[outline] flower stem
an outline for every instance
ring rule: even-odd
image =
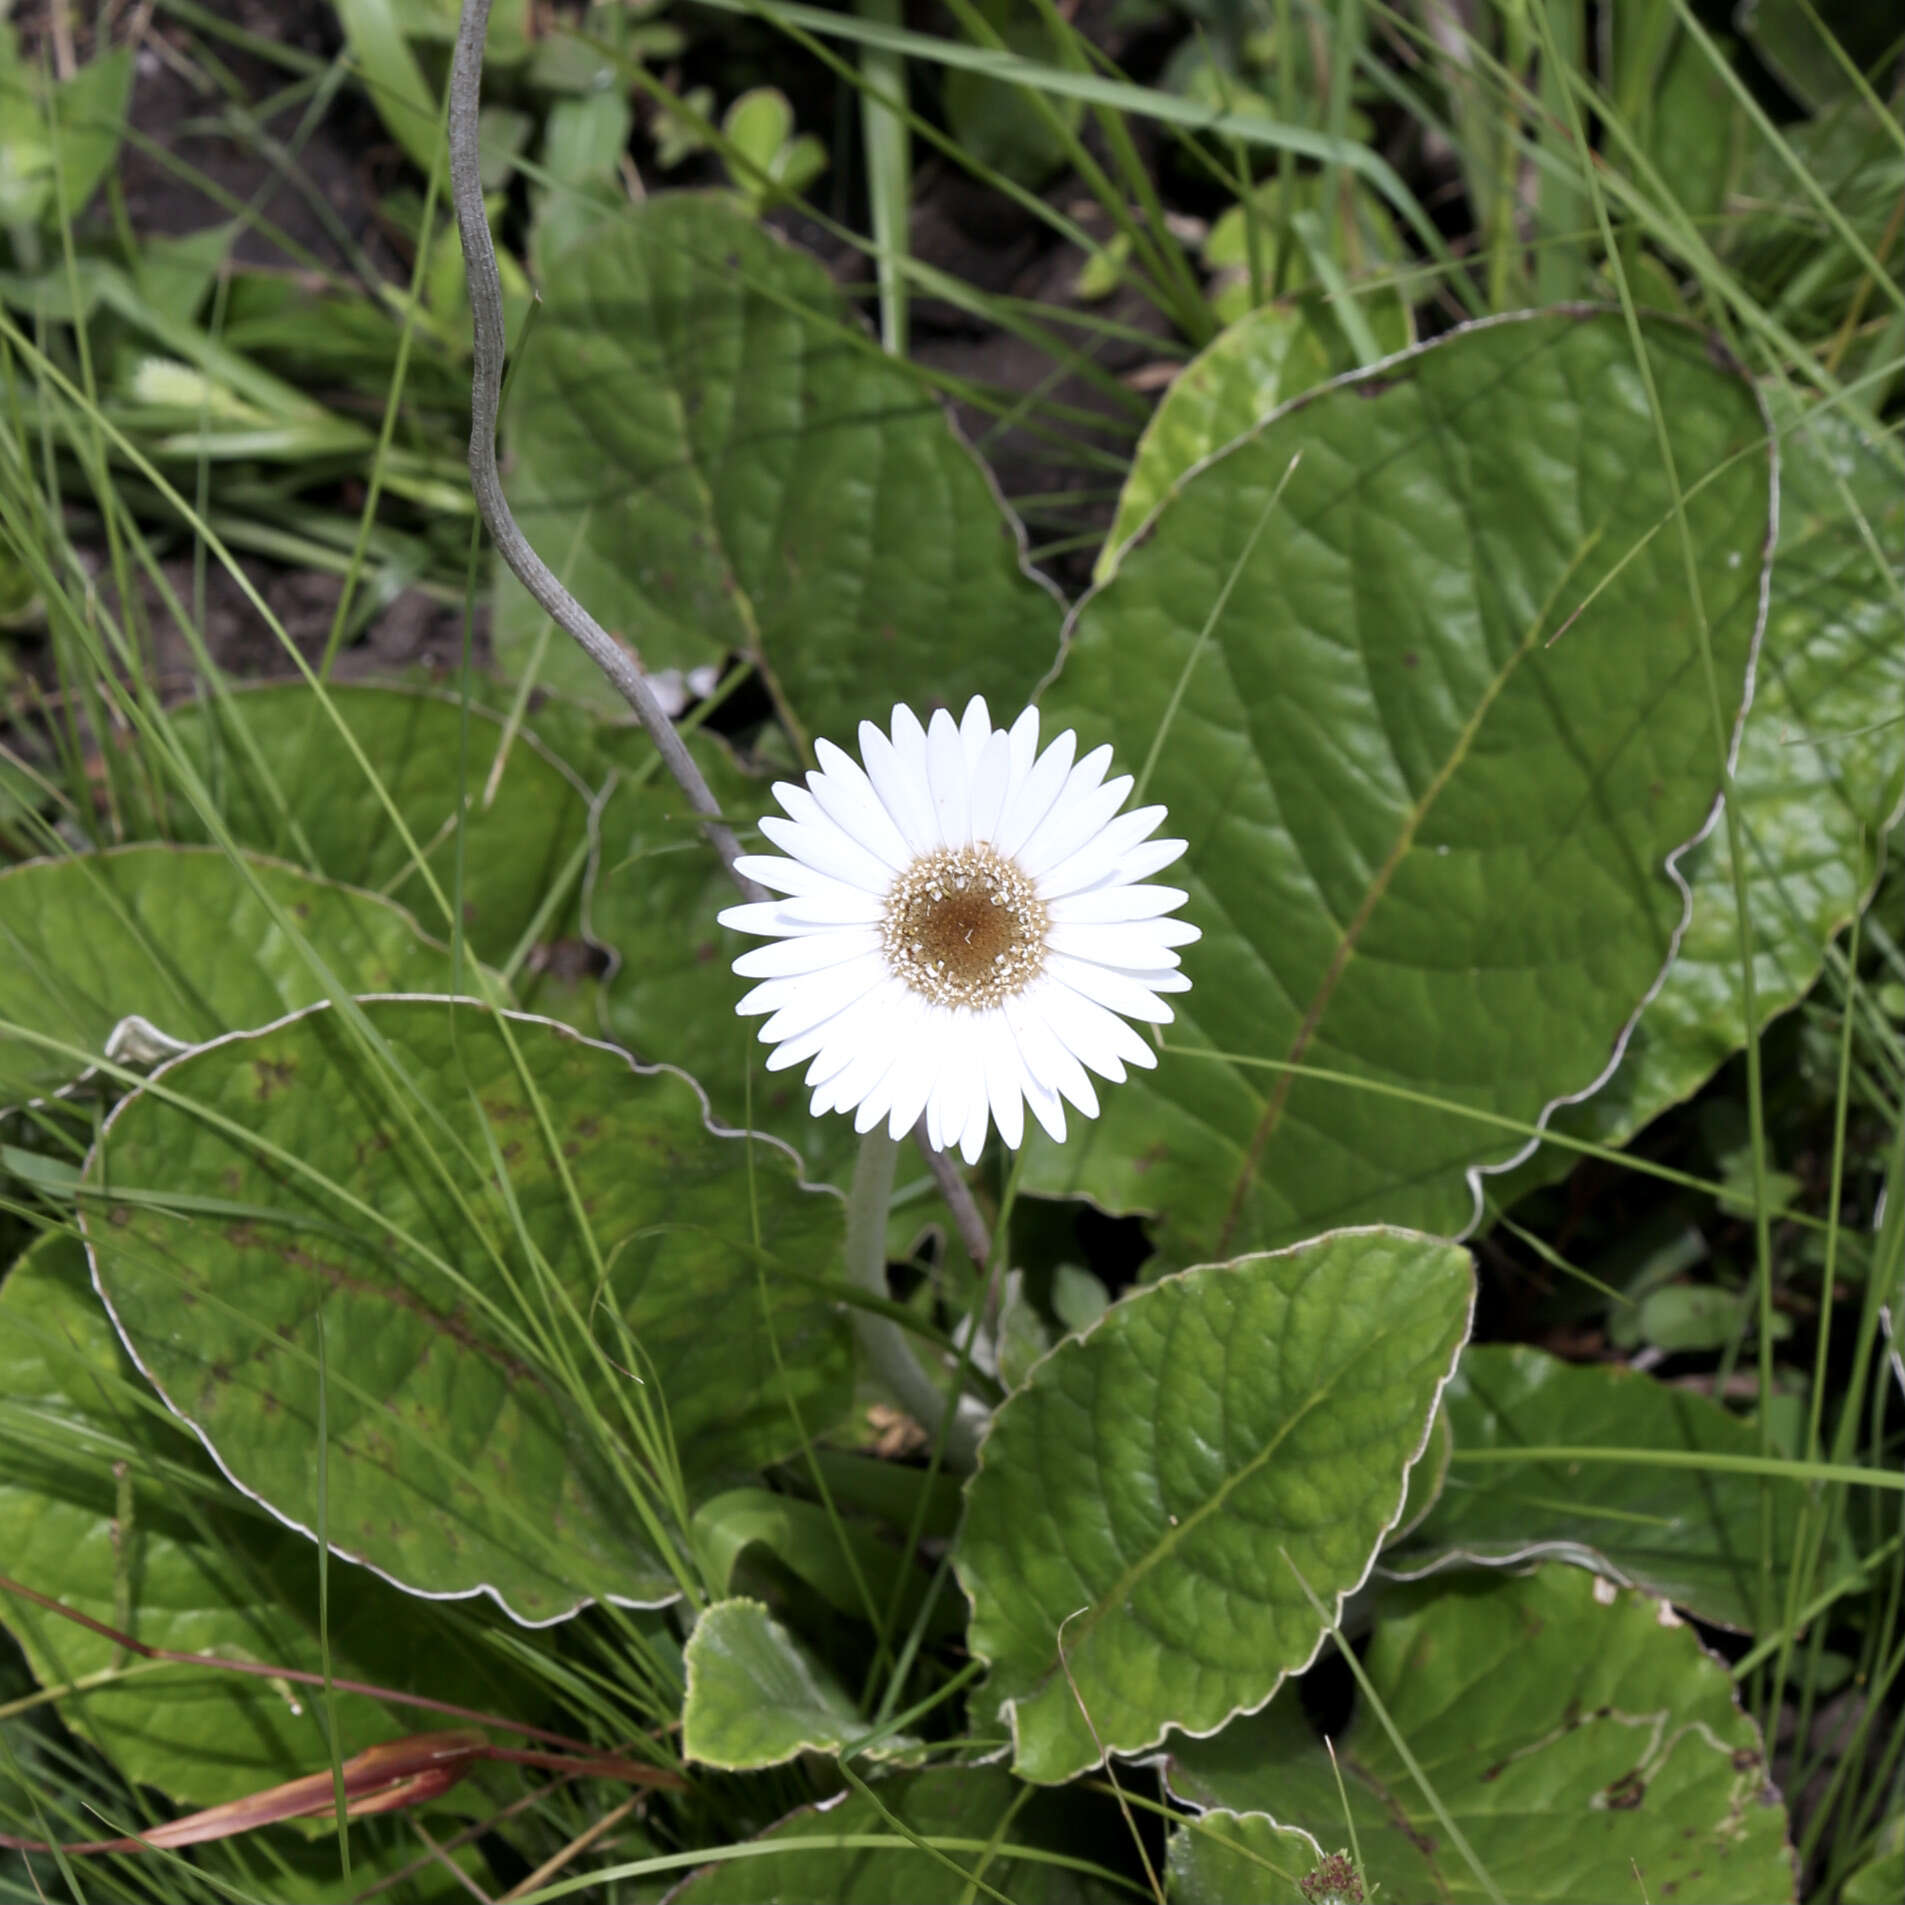
[[[862,1348],[881,1380],[906,1412],[931,1430],[937,1427],[943,1441],[943,1458],[947,1466],[965,1472],[975,1467],[978,1444],[988,1413],[977,1398],[961,1395],[952,1406],[921,1365],[903,1328],[888,1318],[856,1307],[852,1318]],[[862,1139],[849,1194],[846,1236],[846,1265],[849,1279],[856,1288],[884,1299],[891,1297],[886,1275],[886,1228],[899,1146],[880,1125]]]

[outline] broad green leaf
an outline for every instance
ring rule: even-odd
[[[1434,1507],[1408,1540],[1384,1556],[1383,1571],[1407,1578],[1464,1560],[1499,1564],[1550,1555],[1565,1558],[1669,1599],[1704,1620],[1746,1631],[1755,1627],[1762,1530],[1761,1483],[1753,1476],[1603,1462],[1569,1466],[1550,1462],[1465,1464],[1457,1460]],[[1576,1366],[1524,1346],[1477,1346],[1465,1351],[1444,1399],[1457,1450],[1576,1446],[1750,1456],[1761,1449],[1758,1430],[1711,1400],[1617,1366]],[[1778,1485],[1767,1498],[1775,1590],[1783,1597],[1783,1561],[1795,1552],[1804,1489]]]
[[[681,193],[654,198],[546,264],[540,322],[515,378],[508,423],[510,500],[526,535],[603,626],[629,643],[650,668],[691,667],[739,651],[753,660],[797,736],[850,740],[860,717],[887,718],[895,701],[931,697],[956,707],[977,691],[1007,710],[1021,705],[1054,657],[1060,612],[1052,595],[1022,567],[1019,530],[929,388],[886,356],[848,313],[820,264],[781,243],[721,198]],[[499,588],[497,654],[520,673],[539,652],[538,681],[622,712],[621,702],[566,636],[544,641],[545,617],[517,585]]]
[[[803,1808],[736,1851],[743,1855],[706,1866],[668,1896],[670,1905],[891,1905],[964,1905],[964,1901],[1002,1895],[1017,1905],[1096,1905],[1130,1895],[1104,1874],[1124,1864],[1116,1811],[1077,1792],[1032,1794],[997,1768],[969,1767],[898,1775],[871,1788],[876,1800],[855,1792],[823,1807]]]
[[[328,1535],[337,1551],[420,1593],[490,1593],[520,1621],[555,1621],[592,1596],[647,1603],[670,1596],[674,1582],[637,1515],[642,1423],[665,1411],[688,1500],[706,1497],[844,1415],[850,1377],[848,1323],[827,1291],[841,1248],[841,1202],[800,1186],[789,1155],[764,1140],[714,1132],[694,1084],[542,1020],[439,1001],[365,1001],[370,1050],[344,1015],[327,1007],[179,1060],[117,1109],[90,1158],[82,1215],[103,1293],[142,1368],[238,1483],[297,1528],[316,1527],[319,1407],[328,1410]],[[319,1350],[328,1358],[328,1393],[319,1397]]]
[[[85,1254],[75,1236],[52,1233],[32,1249],[0,1283],[0,1548],[8,1575],[151,1646],[319,1673],[316,1549],[233,1493],[180,1426],[166,1417],[123,1351],[88,1280]],[[307,1687],[213,1669],[126,1661],[106,1637],[1,1593],[0,1614],[45,1687],[92,1682],[59,1709],[130,1781],[160,1789],[181,1808],[222,1803],[329,1763],[321,1697]],[[530,1696],[446,1618],[358,1568],[333,1567],[330,1580],[331,1665],[334,1675],[527,1718]],[[353,1694],[338,1694],[332,1709],[346,1755],[429,1726],[430,1716]],[[112,1473],[115,1460],[129,1467],[123,1494]]]
[[[1548,314],[1478,325],[1294,404],[1187,479],[1076,617],[1062,670],[1043,700],[1049,722],[1113,744],[1190,844],[1181,875],[1203,935],[1159,1068],[1107,1094],[1103,1116],[1061,1147],[1030,1145],[1026,1188],[1158,1213],[1165,1260],[1183,1262],[1377,1217],[1453,1234],[1473,1221],[1476,1173],[1516,1154],[1518,1138],[1461,1110],[1533,1124],[1560,1098],[1592,1087],[1670,955],[1686,902],[1666,863],[1711,816],[1721,768],[1671,495],[1625,326],[1615,317]],[[1689,329],[1650,322],[1643,332],[1685,502],[1725,724],[1738,718],[1754,638],[1768,525],[1768,454],[1754,393]],[[1440,1105],[1360,1089],[1361,1079]]]
[[[1114,572],[1121,554],[1154,510],[1206,458],[1256,425],[1287,399],[1323,381],[1330,374],[1329,356],[1303,313],[1289,306],[1267,305],[1243,314],[1179,373],[1160,402],[1139,441],[1118,502],[1116,517],[1094,569],[1094,581],[1103,582]]]
[[[1905,802],[1905,645],[1898,636],[1905,589],[1905,489],[1871,440],[1833,413],[1815,410],[1781,437],[1780,524],[1766,626],[1756,664],[1754,702],[1742,734],[1734,781],[1747,848],[1747,892],[1759,1010],[1767,1019],[1793,1005],[1817,980],[1829,942],[1867,900],[1877,877],[1877,845]],[[1559,1108],[1555,1130],[1617,1147],[1663,1110],[1691,1095],[1746,1039],[1728,830],[1723,821],[1679,863],[1694,892],[1692,918],[1660,990],[1644,1011],[1607,1086],[1581,1104]],[[1501,1199],[1567,1171],[1577,1154],[1548,1146],[1499,1189]]]
[[[465,711],[455,698],[393,687],[334,686],[326,690],[339,718],[385,789],[447,901],[455,894],[458,818],[463,816],[463,918],[469,946],[480,958],[502,962],[539,920],[546,938],[560,932],[565,912],[548,921],[542,909],[565,869],[578,881],[588,825],[588,792],[529,732],[511,732],[498,717],[475,706]],[[233,693],[216,709],[202,703],[171,711],[170,723],[184,753],[212,790],[219,812],[239,843],[282,854],[344,881],[390,894],[415,911],[428,930],[448,937],[449,925],[379,797],[309,688],[283,684]],[[169,829],[181,838],[203,837],[202,823],[182,801],[173,802]]]
[[[1735,1703],[1730,1674],[1663,1603],[1563,1567],[1416,1596],[1379,1623],[1364,1663],[1372,1687],[1497,1892],[1520,1905],[1597,1905],[1628,1898],[1749,1905],[1794,1899],[1795,1869],[1757,1728]],[[1292,1828],[1328,1851],[1350,1838],[1331,1760],[1295,1701],[1287,1698],[1207,1739],[1173,1743],[1166,1775],[1172,1793],[1206,1811],[1201,1826],[1176,1833],[1169,1853],[1181,1905],[1297,1905]],[[1492,1896],[1460,1854],[1373,1714],[1360,1712],[1334,1742],[1371,1897],[1464,1903]]]
[[[384,899],[251,854],[234,860],[218,849],[140,846],[38,861],[0,871],[0,1105],[58,1090],[107,1057],[131,1064],[238,1029],[258,1026],[326,996],[325,968],[346,993],[444,991],[451,977],[450,949],[427,938],[407,911]],[[24,1032],[59,1041],[69,1049],[52,1050],[20,1035]]]
[[[685,1648],[687,1686],[682,1718],[681,1749],[683,1758],[717,1770],[745,1772],[782,1764],[808,1751],[835,1753],[865,1735],[869,1727],[837,1680],[759,1601],[739,1598],[717,1602],[701,1614]],[[917,1745],[903,1736],[891,1736],[874,1748],[869,1758],[890,1758]]]
[[[1364,1580],[1382,1537],[1403,1509],[1406,1470],[1422,1451],[1438,1395],[1467,1329],[1473,1289],[1468,1257],[1460,1248],[1398,1230],[1344,1231],[1285,1252],[1190,1271],[1125,1298],[1083,1336],[1063,1341],[994,1417],[972,1482],[955,1564],[973,1607],[970,1648],[991,1667],[985,1696],[1012,1728],[1018,1772],[1037,1781],[1062,1780],[1102,1759],[1155,1745],[1170,1725],[1204,1732],[1267,1700],[1283,1678],[1313,1658],[1325,1631],[1309,1595],[1332,1607]]]

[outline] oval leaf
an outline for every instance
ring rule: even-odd
[[[1758,1626],[1757,1589],[1762,1537],[1762,1483],[1753,1475],[1604,1462],[1562,1466],[1553,1462],[1462,1464],[1458,1461],[1437,1503],[1407,1541],[1385,1555],[1383,1571],[1407,1579],[1462,1561],[1501,1563],[1547,1556],[1567,1559],[1661,1595],[1708,1621],[1746,1631]],[[1591,1446],[1750,1456],[1760,1453],[1759,1430],[1709,1399],[1618,1366],[1573,1366],[1531,1347],[1489,1346],[1466,1350],[1444,1400],[1458,1450]],[[1796,1554],[1805,1490],[1781,1485],[1767,1492],[1772,1556]]]
[[[176,1061],[114,1112],[89,1160],[82,1217],[102,1293],[141,1367],[242,1488],[307,1533],[317,1527],[320,1406],[328,1413],[328,1534],[337,1551],[422,1594],[491,1593],[519,1621],[554,1621],[590,1597],[655,1602],[674,1587],[629,1497],[639,1456],[616,1446],[643,1409],[666,1412],[691,1499],[800,1445],[793,1407],[815,1431],[845,1413],[851,1368],[847,1324],[825,1287],[841,1256],[841,1200],[805,1189],[780,1147],[711,1128],[693,1082],[540,1020],[449,1001],[364,1001],[359,1020],[325,1007]],[[319,1396],[320,1328],[330,1383]]]
[[[125,1355],[89,1282],[85,1253],[75,1236],[55,1232],[30,1249],[0,1283],[0,1546],[7,1573],[26,1586],[155,1647],[321,1673],[316,1550],[233,1495],[189,1437],[162,1413]],[[110,1673],[124,1658],[108,1638],[0,1592],[0,1620],[17,1638],[42,1685],[95,1684],[60,1709],[132,1782],[158,1788],[182,1807],[219,1805],[322,1767],[331,1757],[324,1698],[306,1686],[180,1664]],[[330,1667],[334,1675],[523,1718],[539,1715],[539,1697],[494,1669],[489,1652],[444,1618],[358,1569],[333,1569],[329,1586]],[[339,1692],[328,1707],[346,1755],[429,1724],[416,1710]],[[129,1467],[123,1493],[112,1469],[116,1461]]]
[[[1053,595],[1021,565],[1022,539],[980,463],[953,433],[935,394],[851,320],[825,271],[721,198],[677,193],[652,199],[563,253],[544,273],[542,317],[513,382],[509,426],[509,498],[525,534],[606,629],[627,637],[650,668],[699,666],[738,651],[753,659],[797,736],[850,739],[854,723],[926,692],[954,708],[981,692],[1006,709],[1022,704],[1054,654],[1061,612]],[[547,619],[518,585],[499,585],[498,655],[544,684],[624,712],[596,669],[567,637],[547,638]]]
[[[1406,1470],[1419,1453],[1469,1319],[1473,1280],[1465,1251],[1406,1232],[1374,1228],[1178,1275],[1115,1304],[1086,1335],[1063,1342],[994,1416],[973,1481],[955,1565],[973,1605],[971,1649],[993,1669],[986,1686],[1014,1733],[1017,1769],[1033,1780],[1062,1780],[1103,1758],[1155,1745],[1167,1725],[1205,1732],[1268,1699],[1283,1676],[1312,1659],[1325,1627],[1309,1596],[1333,1606],[1360,1583],[1403,1503]]]
[[[1342,1779],[1297,1704],[1287,1698],[1213,1737],[1175,1745],[1166,1772],[1173,1794],[1209,1812],[1174,1836],[1169,1855],[1182,1905],[1298,1905],[1300,1876],[1353,1837],[1374,1898],[1582,1905],[1643,1896],[1682,1905],[1769,1905],[1794,1898],[1795,1868],[1757,1727],[1735,1704],[1731,1676],[1665,1604],[1570,1569],[1552,1567],[1521,1578],[1472,1583],[1410,1601],[1379,1624],[1364,1666],[1373,1689],[1494,1888],[1492,1892],[1462,1856],[1378,1721],[1362,1713],[1334,1741]],[[1298,1833],[1315,1849],[1308,1869],[1296,1864]]]
[[[1158,1069],[1107,1097],[1104,1116],[1062,1149],[1039,1142],[1028,1163],[1035,1188],[1163,1214],[1162,1248],[1180,1263],[1376,1216],[1451,1235],[1473,1221],[1473,1172],[1515,1153],[1517,1139],[1461,1114],[1463,1108],[1532,1125],[1559,1097],[1591,1086],[1671,953],[1686,899],[1665,865],[1710,816],[1721,772],[1672,500],[1625,327],[1614,318],[1544,315],[1477,326],[1298,402],[1190,477],[1079,613],[1047,716],[1113,742],[1188,839],[1189,912],[1206,936],[1185,967],[1194,980]],[[1666,412],[1728,724],[1744,696],[1769,525],[1766,429],[1749,385],[1713,361],[1703,337],[1661,322],[1646,329],[1650,367]],[[1364,1079],[1452,1107],[1359,1090]],[[1347,1075],[1347,1084],[1295,1074],[1294,1065]]]
[[[134,1063],[270,1020],[327,996],[326,969],[344,993],[443,990],[452,975],[449,949],[425,937],[410,914],[392,902],[254,855],[150,845],[36,861],[0,873],[0,1106],[58,1090],[105,1058]],[[19,1036],[20,1028],[65,1045],[57,1051]]]

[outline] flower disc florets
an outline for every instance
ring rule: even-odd
[[[912,864],[889,888],[881,929],[882,947],[890,969],[923,997],[944,1006],[991,1007],[1024,990],[1043,968],[1048,917],[1032,881],[988,844],[937,850]]]
[[[1039,750],[1037,710],[1026,709],[1009,730],[993,729],[984,702],[975,697],[958,723],[942,709],[925,728],[906,707],[895,708],[889,733],[861,724],[862,767],[829,741],[817,743],[818,772],[773,790],[786,815],[764,817],[760,828],[788,857],[743,857],[740,870],[784,897],[727,909],[723,923],[771,939],[735,960],[735,971],[762,981],[739,1002],[741,1013],[764,1013],[769,1070],[805,1064],[815,1112],[853,1110],[862,1133],[884,1120],[896,1139],[924,1115],[929,1141],[976,1161],[992,1123],[1011,1147],[1022,1142],[1026,1106],[1055,1139],[1065,1135],[1064,1103],[1095,1117],[1098,1103],[1087,1069],[1115,1082],[1156,1057],[1126,1020],[1169,1021],[1162,994],[1188,988],[1175,948],[1197,939],[1198,929],[1169,916],[1187,895],[1143,882],[1183,852],[1183,841],[1149,839],[1165,813],[1160,806],[1120,815],[1131,779],[1106,779],[1109,747],[1078,759],[1070,731]]]

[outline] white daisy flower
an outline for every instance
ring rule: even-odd
[[[859,731],[864,768],[827,740],[816,744],[820,770],[772,789],[785,814],[763,818],[760,829],[790,857],[743,856],[738,869],[785,897],[726,909],[722,923],[773,940],[738,957],[733,970],[761,981],[738,1004],[741,1015],[765,1013],[770,1071],[807,1063],[815,1114],[852,1110],[862,1135],[883,1121],[896,1141],[924,1115],[929,1142],[977,1162],[991,1122],[1014,1149],[1023,1139],[1025,1106],[1057,1141],[1065,1136],[1065,1101],[1089,1118],[1099,1110],[1089,1072],[1120,1083],[1126,1064],[1154,1067],[1154,1050],[1126,1021],[1170,1022],[1172,1011],[1159,994],[1189,989],[1175,949],[1199,938],[1198,928],[1167,916],[1187,898],[1181,889],[1144,883],[1184,851],[1183,840],[1150,840],[1166,809],[1155,805],[1119,815],[1133,780],[1105,777],[1112,750],[1104,745],[1078,760],[1072,731],[1038,751],[1038,710],[1028,708],[1008,730],[993,729],[985,702],[975,696],[959,723],[941,709],[925,729],[905,706],[894,708],[890,735],[863,721]]]

